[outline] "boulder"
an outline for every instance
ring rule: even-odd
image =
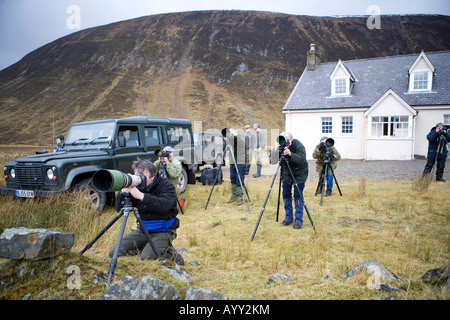
[[[359,264],[352,269],[346,272],[341,278],[347,278],[352,277],[361,272],[372,274],[378,273],[380,280],[389,281],[394,281],[400,283],[404,282],[402,280],[392,273],[381,264],[378,261],[372,260],[366,261]]]
[[[172,285],[164,282],[154,277],[150,276],[143,277],[140,282],[129,276],[123,276],[121,280],[110,285],[108,290],[99,300],[177,300],[182,296],[178,289]]]
[[[291,281],[291,278],[284,274],[278,273],[270,276],[267,282],[269,284],[276,282],[283,281]]]
[[[21,227],[17,228],[5,229],[3,233],[0,236],[0,257],[10,259],[22,259],[39,260],[54,257],[69,252],[74,242],[74,233],[64,233],[60,231],[51,229],[30,229]]]
[[[429,270],[420,278],[423,282],[435,285],[445,285],[450,288],[450,266],[444,266],[442,267],[441,267]]]
[[[208,289],[189,287],[185,287],[182,291],[185,297],[185,300],[228,300],[228,298],[218,293]]]
[[[172,285],[162,281],[161,280],[151,276],[148,276],[141,279],[136,288],[132,294],[129,300],[178,300],[181,296],[181,295],[178,289]]]
[[[100,297],[100,300],[129,300],[132,293],[136,288],[140,282],[129,276],[123,276],[120,281],[112,283],[109,287],[107,292]]]

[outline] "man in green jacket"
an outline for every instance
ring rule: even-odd
[[[337,168],[337,163],[341,158],[340,154],[334,146],[334,140],[326,137],[322,137],[319,144],[315,148],[313,154],[313,158],[316,159],[316,170],[319,174],[319,182],[320,180],[319,188],[316,193],[321,195],[323,186],[323,177],[322,173],[325,162],[328,161],[333,171]],[[326,196],[332,196],[333,180],[333,176],[328,167],[328,172],[324,172],[327,182]]]
[[[294,229],[301,229],[303,222],[303,209],[304,205],[303,198],[303,191],[308,175],[308,163],[306,159],[306,150],[302,143],[298,140],[293,138],[291,132],[283,132],[279,135],[285,138],[286,143],[282,146],[277,142],[272,150],[270,154],[270,161],[273,165],[279,161],[280,156],[284,156],[290,168],[287,167],[286,161],[281,160],[281,175],[285,213],[285,218],[281,225],[287,226],[294,222]],[[294,186],[295,219],[294,218],[292,202],[292,189]]]
[[[182,167],[181,162],[173,157],[174,149],[170,146],[166,146],[158,156],[158,160],[155,161],[154,164],[158,172],[164,177],[170,179],[176,189],[177,187],[179,177],[182,171]]]

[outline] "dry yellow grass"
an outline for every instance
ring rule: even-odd
[[[367,288],[368,274],[344,280],[339,277],[358,263],[369,260],[377,260],[405,282],[399,287],[405,292],[396,294],[399,299],[450,299],[448,289],[424,284],[418,279],[430,269],[450,264],[449,220],[450,216],[449,183],[433,183],[427,189],[417,190],[412,182],[390,182],[370,183],[364,180],[341,184],[342,198],[337,192],[331,197],[324,198],[323,205],[319,206],[320,196],[314,196],[316,182],[308,181],[304,192],[305,200],[316,228],[315,233],[305,212],[303,228],[299,230],[282,226],[284,210],[281,202],[279,222],[276,222],[278,188],[275,184],[253,241],[250,242],[272,179],[259,179],[247,178],[246,182],[250,198],[250,215],[245,204],[240,206],[226,203],[231,193],[229,180],[215,187],[207,209],[204,208],[212,187],[198,184],[189,186],[184,195],[187,199],[183,214],[179,215],[181,223],[174,245],[177,249],[184,248],[188,250],[182,254],[186,264],[183,268],[192,278],[191,286],[211,289],[231,299],[379,299],[393,294]],[[121,219],[82,257],[76,255],[117,213],[111,208],[101,215],[94,214],[73,195],[42,201],[14,201],[9,197],[0,196],[0,228],[18,226],[55,228],[76,234],[73,254],[55,259],[59,263],[52,266],[61,275],[68,264],[80,265],[82,272],[82,287],[74,292],[65,288],[64,276],[54,285],[43,283],[46,294],[22,280],[15,282],[2,292],[3,297],[10,299],[19,298],[29,291],[36,299],[51,299],[62,296],[66,299],[96,299],[103,294],[103,285],[93,285],[92,280],[96,273],[109,269],[108,251],[115,243]],[[172,278],[160,268],[158,261],[144,261],[136,257],[120,258],[115,274],[114,281],[127,274],[137,279],[150,275],[172,283],[180,289],[188,285]],[[285,273],[292,281],[267,284],[268,277],[275,273]],[[135,227],[135,218],[131,215],[128,222],[128,229]],[[201,265],[190,265],[197,260]],[[7,262],[12,265],[19,263]]]

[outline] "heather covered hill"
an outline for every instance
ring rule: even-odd
[[[52,143],[54,133],[65,133],[72,122],[137,115],[181,117],[203,122],[203,129],[242,126],[257,120],[266,128],[284,128],[284,117],[281,110],[306,65],[306,54],[311,43],[315,43],[321,62],[356,59],[393,55],[444,50],[450,49],[450,17],[422,15],[406,16],[382,16],[380,29],[368,29],[366,17],[318,17],[289,15],[276,13],[247,11],[200,11],[147,16],[80,31],[54,41],[30,53],[17,63],[0,72],[0,128],[2,144],[24,143],[33,144]]]

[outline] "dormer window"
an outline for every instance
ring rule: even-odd
[[[411,82],[412,90],[410,91],[430,91],[431,89],[431,81],[430,81],[432,77],[431,71],[417,71],[412,73],[412,84]]]
[[[351,91],[351,85],[355,80],[352,74],[342,62],[340,59],[330,77],[331,83],[331,96],[349,96]]]
[[[349,95],[349,91],[348,78],[335,78],[337,79],[333,79],[333,90],[332,95]]]
[[[423,51],[422,51],[409,70],[409,92],[417,92],[430,91],[432,90],[433,74],[435,70],[434,66],[431,63]]]

